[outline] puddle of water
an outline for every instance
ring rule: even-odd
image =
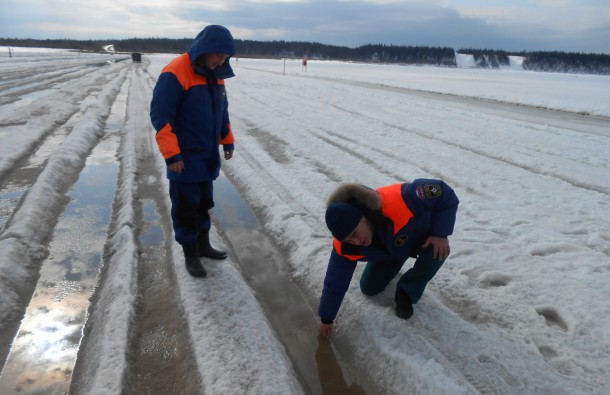
[[[215,216],[230,242],[248,281],[267,313],[268,318],[285,347],[299,375],[307,393],[316,394],[366,394],[364,390],[353,377],[349,376],[336,356],[329,341],[317,336],[318,321],[298,287],[292,280],[286,269],[281,257],[271,242],[264,234],[261,226],[254,214],[232,184],[224,177],[220,177],[215,184]]]
[[[128,89],[127,84],[124,84],[121,89],[114,102],[109,115],[106,121],[106,129],[108,133],[113,133],[117,132],[122,128],[125,121],[127,105]]]
[[[0,194],[0,199],[20,199],[24,192],[23,190],[18,190],[16,191],[1,193]]]
[[[144,246],[158,246],[162,244],[164,240],[164,233],[162,228],[159,224],[159,217],[156,211],[156,204],[151,199],[145,199],[143,207],[143,220],[145,227],[139,236],[140,244]]]
[[[26,94],[20,95],[18,99],[0,107],[0,116],[5,116],[19,109],[29,105],[35,100],[44,97],[48,95],[54,91],[54,89],[44,89],[36,91]],[[2,98],[8,98],[3,94],[7,92],[3,92]]]
[[[27,89],[33,88],[41,84],[39,81],[35,81],[37,82],[33,82],[20,85],[1,91],[2,95],[8,95],[16,92],[28,90]],[[40,90],[41,93],[44,90]],[[22,95],[25,96],[27,95]]]
[[[55,131],[53,135],[46,139],[42,145],[37,149],[35,153],[28,157],[25,164],[14,171],[7,184],[0,188],[0,233],[4,230],[7,222],[24,194],[31,186],[43,169],[47,160],[54,150],[61,145],[74,126],[82,119],[82,114],[77,112],[60,128]],[[127,103],[127,87],[123,86],[116,98],[106,122],[106,135],[113,135],[118,133],[124,125]],[[115,162],[114,152],[108,151],[106,158],[107,163]],[[32,92],[32,99],[35,95],[44,96],[51,90]],[[4,110],[12,105],[0,106],[0,116]],[[98,162],[102,159],[98,158]]]
[[[136,309],[135,325],[132,331],[136,340],[133,345],[132,362],[126,375],[126,387],[131,394],[193,394],[201,392],[193,351],[189,339],[188,326],[176,306],[180,305],[176,291],[176,283],[172,266],[167,264],[171,259],[168,255],[172,250],[168,248],[171,241],[165,235],[167,231],[171,238],[171,229],[167,220],[163,221],[168,228],[164,229],[159,211],[160,203],[159,185],[156,176],[147,176],[148,172],[153,172],[155,168],[152,158],[146,158],[142,164],[144,169],[138,181],[138,194],[142,203],[141,213],[142,217],[138,239],[141,253],[138,265],[138,287],[140,296]]]
[[[104,247],[118,171],[117,166],[112,164],[89,164],[84,169],[79,180],[69,194],[71,201],[58,223],[50,247],[50,255],[41,268],[39,282],[27,310],[0,378],[0,394],[17,392],[25,394],[44,393],[65,393],[69,387],[71,374],[76,357],[90,297],[96,284],[99,268],[102,264],[101,253]]]
[[[0,375],[0,394],[18,393],[23,394],[68,394],[71,377],[81,338],[90,298],[96,285],[111,214],[118,172],[117,162],[115,157],[119,143],[119,133],[108,133],[104,139],[95,147],[80,175],[79,179],[68,194],[70,202],[57,223],[49,249],[49,257],[41,266],[39,280],[4,367]],[[11,193],[16,194],[22,193],[23,189]]]

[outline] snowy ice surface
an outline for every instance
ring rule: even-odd
[[[376,298],[364,297],[357,288],[363,265],[359,265],[336,322],[334,336],[350,344],[358,365],[370,373],[384,393],[445,394],[599,394],[610,393],[610,120],[610,77],[503,70],[458,69],[310,61],[305,73],[297,61],[240,59],[232,62],[237,76],[227,81],[231,117],[236,140],[236,158],[223,164],[225,171],[260,217],[266,230],[286,254],[286,264],[315,309],[332,241],[323,221],[325,199],[340,182],[358,182],[375,187],[422,177],[442,178],[454,187],[461,201],[449,259],[428,287],[409,322],[396,319],[392,307],[392,285]],[[210,393],[233,393],[254,378],[257,393],[299,392],[284,352],[247,286],[232,263],[211,266],[210,287],[204,291],[182,270],[179,249],[174,245],[174,258],[203,382]],[[28,203],[0,241],[0,318],[10,315],[20,286],[32,278],[31,268],[18,265],[23,254],[36,253],[36,236],[47,226],[44,215],[64,166],[83,161],[97,137],[86,129],[102,119],[109,104],[104,101],[111,90],[120,88],[127,64],[115,64],[116,78],[106,82],[95,103],[80,103],[82,117],[71,137],[48,159],[58,166],[48,166],[28,195]],[[107,317],[98,336],[101,367],[89,385],[99,393],[118,393],[121,376],[127,337],[126,318],[133,309],[133,274],[128,266],[117,266],[99,303],[106,303]],[[0,176],[42,136],[49,125],[25,125],[31,112],[47,111],[49,124],[76,105],[73,101],[49,102],[39,97],[0,115]],[[125,206],[119,211],[123,225],[113,237],[118,260],[134,261],[136,252],[129,201],[132,197],[135,153],[127,136],[119,154],[126,167],[118,188]],[[561,112],[593,114],[607,125],[590,131],[561,128]],[[555,110],[548,125],[527,121],[527,105]],[[151,55],[147,71],[153,81],[173,55]],[[479,110],[490,101],[520,104],[510,107],[517,117],[498,110]],[[149,103],[151,89],[141,89],[131,100]],[[69,96],[78,96],[78,85],[55,86]],[[0,70],[12,66],[6,58],[0,58]],[[213,346],[219,347],[210,359],[203,357]],[[215,244],[223,243],[215,233]]]

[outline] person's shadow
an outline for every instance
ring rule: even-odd
[[[315,356],[319,374],[320,383],[322,388],[323,394],[328,395],[367,395],[363,388],[354,382],[348,385],[345,380],[342,370],[338,362],[331,345],[330,340],[320,335],[318,337],[318,345]]]

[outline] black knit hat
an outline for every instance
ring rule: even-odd
[[[360,221],[363,215],[361,209],[346,203],[341,202],[337,203],[333,203],[327,208],[325,217],[326,223],[328,228],[336,239],[341,241],[347,238],[354,230]]]

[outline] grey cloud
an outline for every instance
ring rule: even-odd
[[[281,39],[292,41],[314,41],[334,45],[356,46],[381,43],[399,45],[417,45],[459,47],[478,47],[497,48],[511,37],[482,21],[462,17],[456,12],[442,7],[402,4],[380,4],[374,5],[356,2],[317,2],[313,3],[247,4],[231,11],[229,15],[221,12],[217,13],[199,9],[184,10],[178,15],[189,19],[220,20],[227,24],[261,32],[245,38],[259,40],[273,40],[279,38],[265,36],[264,31],[272,27],[286,32]]]
[[[540,24],[526,25],[522,20],[513,20],[504,25],[491,25],[480,19],[464,17],[455,10],[431,4],[418,3],[378,4],[324,0],[314,0],[303,3],[255,3],[233,0],[225,0],[223,4],[229,11],[210,10],[191,2],[161,10],[151,5],[129,7],[130,11],[138,15],[153,17],[146,20],[158,20],[158,25],[130,26],[126,15],[109,15],[107,20],[93,27],[109,34],[94,33],[87,37],[75,37],[74,29],[70,30],[70,25],[86,25],[76,11],[73,15],[56,16],[42,1],[39,8],[22,6],[15,0],[5,0],[6,4],[0,14],[0,37],[58,38],[59,33],[36,30],[31,26],[48,22],[66,24],[66,33],[60,38],[123,38],[136,36],[129,31],[149,31],[155,37],[190,38],[199,31],[185,31],[177,37],[174,29],[172,33],[163,25],[166,20],[183,20],[190,30],[195,22],[203,28],[206,23],[216,23],[252,32],[252,36],[236,38],[259,40],[314,41],[326,44],[355,47],[367,44],[413,45],[451,47],[457,49],[466,47],[514,50],[562,50],[588,52],[610,52],[610,28],[607,23],[597,26],[591,26],[583,35],[575,35]],[[280,36],[268,35],[271,29],[282,32]]]

